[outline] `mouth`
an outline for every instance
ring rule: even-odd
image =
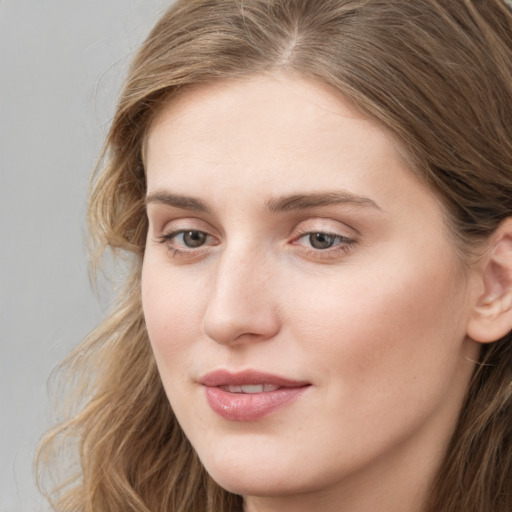
[[[232,373],[225,370],[220,370],[209,373],[200,379],[199,383],[204,386],[208,404],[213,411],[225,420],[239,422],[249,422],[258,420],[277,411],[290,404],[298,398],[310,387],[311,383],[304,381],[292,380],[275,375],[250,370],[238,373]]]
[[[251,394],[268,392],[273,391],[280,389],[280,387],[276,385],[270,384],[246,384],[244,385],[229,385],[219,386],[221,390],[231,393],[240,393]]]

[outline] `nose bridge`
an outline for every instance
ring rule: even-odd
[[[242,242],[232,244],[221,253],[217,262],[213,287],[203,321],[203,330],[207,336],[219,343],[225,344],[240,343],[246,340],[262,340],[272,338],[279,330],[279,320],[274,297],[272,265],[265,251],[250,247]]]

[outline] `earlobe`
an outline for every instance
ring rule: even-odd
[[[469,337],[478,342],[485,343],[496,341],[512,330],[512,218],[508,218],[502,223],[489,239],[487,251],[484,257],[480,276],[483,291],[477,299],[473,312],[469,321],[467,333]]]

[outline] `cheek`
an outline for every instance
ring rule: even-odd
[[[301,294],[295,293],[294,308],[288,312],[294,318],[289,323],[293,339],[299,339],[310,352],[313,367],[317,367],[322,378],[343,380],[343,389],[351,392],[355,403],[377,401],[376,397],[386,398],[394,394],[401,397],[409,396],[411,402],[429,392],[440,394],[453,378],[459,378],[458,371],[464,356],[461,349],[465,335],[465,292],[454,266],[450,264],[439,266],[431,265],[420,268],[409,259],[396,257],[394,266],[385,261],[378,265],[362,266],[364,272],[355,268],[347,268],[337,276],[333,276],[321,290],[313,284]]]
[[[320,388],[326,391],[322,405],[323,423],[318,425],[327,438],[339,439],[339,443],[330,447],[334,454],[338,449],[340,457],[352,452],[347,447],[365,446],[368,452],[377,451],[419,431],[427,421],[439,422],[445,428],[451,428],[457,416],[472,369],[462,350],[464,335],[463,323],[455,321],[464,295],[454,292],[453,275],[446,273],[443,279],[433,279],[429,272],[421,274],[404,272],[403,267],[401,277],[368,273],[369,285],[362,286],[356,276],[332,283],[317,295],[317,301],[296,299],[296,313],[294,317],[292,339],[300,340],[302,352],[308,354],[308,363]]]
[[[168,375],[174,374],[163,369],[176,366],[183,367],[184,361],[198,337],[201,330],[203,303],[205,295],[200,293],[201,285],[194,276],[184,277],[179,273],[170,272],[166,265],[160,262],[150,254],[144,262],[142,277],[142,301],[145,320],[147,329],[153,350],[164,381]]]

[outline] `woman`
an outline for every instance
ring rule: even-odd
[[[446,511],[503,512],[512,510],[511,376],[512,368],[512,14],[504,1],[402,0],[183,0],[172,6],[149,35],[132,65],[106,145],[106,158],[92,186],[89,221],[97,249],[94,265],[106,247],[130,256],[130,271],[116,310],[66,361],[76,385],[72,400],[83,399],[79,408],[43,441],[39,462],[50,459],[70,442],[78,446],[77,470],[55,491],[56,510],[123,511]]]

